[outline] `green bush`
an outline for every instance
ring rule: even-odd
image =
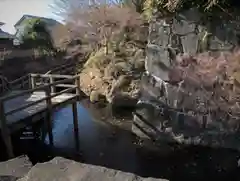
[[[232,0],[220,0],[222,1],[214,0],[207,0],[209,1],[203,0],[157,0],[145,0],[143,8],[143,13],[146,19],[151,19],[154,10],[155,10],[159,11],[164,14],[165,13],[173,13],[180,10],[184,9],[188,9],[192,7],[195,7],[201,10],[201,11],[210,12],[216,10],[224,10],[225,8],[233,6],[234,1]]]
[[[44,50],[52,50],[53,48],[53,44],[51,36],[48,30],[47,29],[46,23],[40,19],[36,19],[38,18],[34,19],[28,20],[24,23],[26,23],[23,34],[22,38],[23,42],[24,45],[29,47],[30,48],[36,48]]]

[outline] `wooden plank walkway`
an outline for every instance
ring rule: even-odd
[[[25,94],[21,96],[19,96],[13,99],[8,100],[4,103],[4,107],[5,113],[8,112],[12,112],[10,111],[16,110],[22,106],[26,106],[27,104],[36,102],[37,101],[42,100],[47,97],[45,92],[39,91],[37,91],[30,94]],[[46,101],[42,101],[33,105],[32,106],[7,116],[6,118],[7,122],[7,124],[12,124],[17,122],[21,120],[23,120],[47,109],[47,105]],[[51,97],[51,101],[53,105],[53,106],[68,101],[72,99],[77,95],[73,94],[65,93],[52,98]],[[13,91],[8,95],[13,95],[17,93]]]
[[[11,134],[14,132],[31,125],[35,122],[45,119],[47,129],[49,136],[49,140],[50,144],[53,144],[53,140],[51,124],[52,120],[52,115],[56,110],[69,104],[72,104],[73,114],[74,131],[75,137],[78,137],[78,129],[77,110],[76,101],[80,99],[80,79],[78,75],[73,76],[71,75],[45,74],[29,74],[28,76],[24,76],[23,78],[16,81],[21,83],[21,85],[16,87],[26,87],[25,84],[29,86],[27,90],[20,90],[12,91],[0,98],[0,128],[1,134],[7,148],[8,153],[9,157],[13,157],[13,150],[11,140]],[[60,88],[62,89],[56,92],[56,88]]]

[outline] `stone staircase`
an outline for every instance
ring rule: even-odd
[[[143,178],[139,176],[133,174],[106,168],[104,167],[97,166],[80,163],[60,157],[56,157],[48,162],[42,163],[38,163],[34,167],[27,156],[21,156],[5,162],[0,162],[0,181],[137,181],[135,180],[142,181],[168,181],[164,179],[147,178]]]

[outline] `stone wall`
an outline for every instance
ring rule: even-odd
[[[195,9],[189,9],[181,12],[173,16],[164,18],[159,18],[157,14],[153,17],[149,27],[149,37],[147,49],[147,54],[145,62],[146,72],[142,79],[142,95],[139,101],[134,119],[134,123],[132,128],[133,132],[141,137],[155,139],[153,140],[176,141],[181,143],[194,144],[198,144],[240,149],[239,133],[238,129],[239,125],[238,120],[218,120],[203,111],[207,108],[202,106],[203,112],[194,112],[194,108],[198,106],[195,99],[199,98],[199,92],[197,91],[190,95],[183,90],[179,91],[179,84],[175,84],[171,80],[171,71],[178,55],[187,53],[192,55],[208,51],[212,54],[217,54],[218,52],[231,51],[238,47],[240,41],[239,36],[240,25],[237,14],[233,12],[235,18],[231,17],[225,13],[219,13],[215,16],[209,17]],[[183,111],[182,102],[184,102],[187,109]],[[203,102],[208,100],[202,100]]]

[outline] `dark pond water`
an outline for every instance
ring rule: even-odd
[[[208,180],[212,179],[225,180],[240,180],[237,167],[237,161],[240,154],[236,151],[225,149],[215,149],[199,147],[195,146],[191,147],[180,148],[176,146],[167,147],[163,146],[157,150],[138,145],[138,140],[131,132],[131,112],[128,114],[122,114],[116,118],[112,116],[109,112],[107,108],[97,106],[89,103],[87,99],[78,104],[79,134],[79,150],[76,150],[76,139],[74,138],[73,119],[71,105],[56,112],[54,116],[53,129],[54,147],[49,147],[48,134],[43,141],[34,139],[28,140],[18,139],[19,134],[14,140],[17,155],[27,154],[34,163],[46,161],[56,156],[62,156],[86,163],[103,166],[128,172],[132,172],[145,177],[153,177],[164,178],[172,180]],[[37,128],[43,126],[37,124]]]

